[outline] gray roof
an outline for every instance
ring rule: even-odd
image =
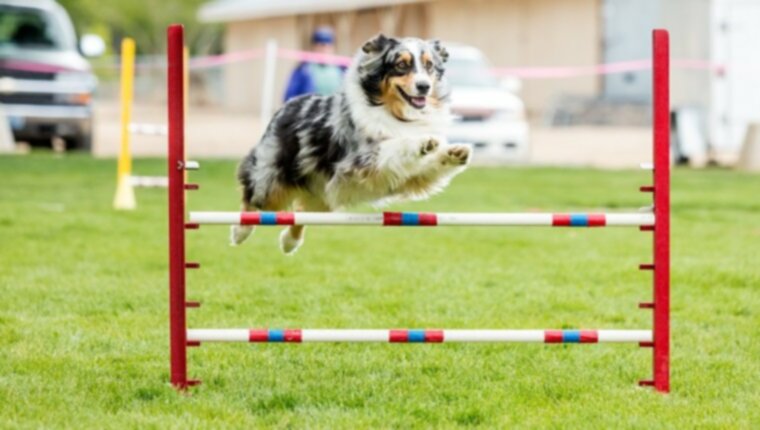
[[[205,4],[199,9],[198,18],[203,22],[222,22],[237,21],[282,16],[354,10],[408,3],[417,3],[430,0],[274,0],[215,0]]]

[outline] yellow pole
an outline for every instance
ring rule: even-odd
[[[187,118],[189,107],[189,50],[187,46],[183,46],[183,91],[184,111],[185,123],[187,123]],[[185,162],[188,159],[187,154],[187,144],[183,147],[184,151],[183,156]],[[185,179],[185,183],[189,182],[188,181],[188,172],[186,169],[184,172]],[[188,194],[189,193],[185,192],[185,201],[187,204],[188,198]]]
[[[129,125],[131,121],[131,114],[133,94],[134,63],[135,53],[135,41],[130,38],[123,38],[121,46],[121,139],[117,171],[117,189],[113,204],[115,209],[132,210],[136,208],[136,202],[133,188],[131,182],[131,155]]]

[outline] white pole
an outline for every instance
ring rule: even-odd
[[[187,331],[187,341],[207,341],[230,342],[249,342],[249,329],[191,329]]]
[[[130,176],[130,182],[133,187],[152,188],[164,188],[168,187],[168,177],[148,176]]]
[[[137,123],[130,123],[128,127],[129,133],[136,135],[159,136],[168,136],[168,127],[163,124]]]
[[[277,39],[268,39],[265,47],[264,66],[264,76],[262,82],[261,111],[260,115],[261,126],[265,127],[271,117],[273,110],[274,97],[275,73],[277,58]]]

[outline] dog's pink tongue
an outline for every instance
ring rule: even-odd
[[[414,105],[418,107],[424,107],[426,102],[426,98],[424,97],[411,97],[411,100]]]

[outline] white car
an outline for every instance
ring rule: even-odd
[[[529,155],[529,134],[523,101],[515,94],[519,90],[520,84],[518,80],[501,81],[491,74],[489,64],[481,51],[473,47],[455,44],[445,44],[450,56],[447,64],[446,71],[452,91],[451,96],[451,108],[455,119],[449,130],[448,137],[450,143],[464,143],[472,145],[474,150],[473,162],[481,164],[494,164],[526,161]]]

